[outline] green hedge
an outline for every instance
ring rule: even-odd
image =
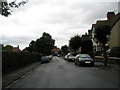
[[[40,61],[41,59],[41,55],[37,53],[23,52],[14,52],[2,51],[2,68],[3,74],[16,69],[21,67],[25,66],[34,62]]]

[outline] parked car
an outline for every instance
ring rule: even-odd
[[[60,57],[60,54],[56,55],[59,57]]]
[[[46,56],[51,60],[53,57],[53,55],[48,55],[50,56]]]
[[[68,56],[69,55],[65,55],[64,60],[67,60]]]
[[[68,53],[65,57],[64,59],[70,61],[74,61],[75,57],[74,54],[70,53]]]
[[[113,57],[120,57],[120,47],[114,47],[112,48],[111,48],[107,50],[108,56]]]
[[[42,56],[41,60],[41,64],[44,63],[49,63],[50,62],[50,58],[47,56]]]
[[[94,66],[94,60],[87,54],[79,54],[77,55],[76,55],[74,64],[75,63],[77,65],[89,65]]]

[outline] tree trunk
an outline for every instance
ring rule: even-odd
[[[104,65],[107,66],[108,60],[106,49],[105,44],[103,46],[103,51],[104,55],[103,53],[104,57]]]

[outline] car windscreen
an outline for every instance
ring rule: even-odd
[[[80,56],[78,57],[83,58],[90,58],[90,56],[85,54],[80,54]]]

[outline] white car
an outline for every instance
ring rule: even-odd
[[[70,61],[74,61],[75,60],[75,56],[73,54],[69,53],[65,56],[65,58],[63,59]]]

